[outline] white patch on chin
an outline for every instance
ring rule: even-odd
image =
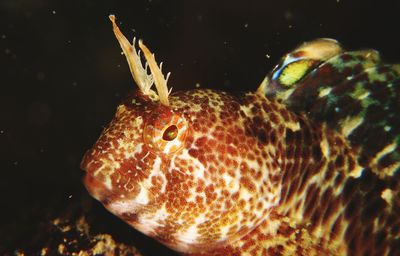
[[[178,239],[179,241],[184,243],[185,244],[192,244],[196,242],[199,236],[198,231],[197,225],[191,225],[188,229],[183,232],[177,234]]]
[[[116,215],[121,215],[127,213],[135,213],[137,209],[140,205],[134,200],[130,199],[131,200],[118,200],[111,203],[107,205],[107,208]]]
[[[157,228],[161,226],[161,224],[151,216],[140,216],[138,220],[135,223],[131,223],[132,226],[136,229],[149,236],[154,236],[156,228]]]
[[[178,232],[176,236],[177,240],[181,243],[177,246],[181,248],[186,248],[188,244],[195,244],[200,236],[198,232],[198,226],[206,221],[205,214],[201,214],[195,219],[195,223],[188,228],[188,229],[183,232]]]
[[[148,197],[148,193],[147,190],[142,187],[139,193],[136,198],[127,200],[128,199],[114,201],[107,206],[110,210],[111,211],[117,215],[121,215],[125,213],[132,213],[136,212],[138,207],[142,207],[147,205],[149,201]]]
[[[141,185],[141,189],[135,200],[138,204],[145,205],[147,205],[149,201],[148,195],[148,191],[142,186]]]

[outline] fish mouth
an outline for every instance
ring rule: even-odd
[[[83,183],[86,189],[92,197],[103,203],[105,203],[108,201],[107,198],[110,198],[111,192],[106,187],[103,182],[100,181],[88,173],[86,173],[83,179]]]
[[[91,160],[90,157],[92,152],[91,151],[93,150],[87,150],[84,154],[84,155],[80,163],[80,169],[88,173],[90,161]]]
[[[92,197],[103,203],[107,203],[110,199],[115,197],[114,193],[107,187],[103,179],[94,176],[95,172],[99,170],[103,164],[99,161],[93,160],[92,154],[92,150],[87,150],[83,157],[79,167],[84,171],[83,183],[86,189]]]
[[[81,162],[80,167],[84,172],[83,183],[86,189],[92,197],[101,202],[105,207],[110,208],[108,207],[114,208],[112,204],[120,202],[131,201],[132,203],[131,208],[138,208],[142,206],[146,203],[136,202],[136,198],[144,188],[135,184],[131,190],[127,191],[125,186],[121,186],[114,184],[114,177],[111,176],[116,170],[108,164],[99,159],[93,156],[93,150],[88,150],[85,154]],[[132,205],[134,201],[136,205]],[[112,212],[116,211],[110,210]]]
[[[137,201],[137,197],[132,197],[119,193],[119,191],[108,187],[105,181],[100,178],[93,176],[91,173],[87,172],[83,179],[83,183],[86,189],[91,196],[103,204],[106,209],[115,215],[118,216],[131,225],[136,222],[139,217],[141,211],[147,204]]]

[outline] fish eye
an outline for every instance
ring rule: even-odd
[[[161,152],[165,154],[173,153],[183,148],[186,140],[186,136],[188,132],[188,123],[185,117],[171,111],[166,111],[162,112],[156,112],[151,115],[145,124],[144,129],[144,141],[149,148],[154,152]]]
[[[177,137],[178,133],[178,129],[176,125],[171,125],[164,130],[163,137],[162,135],[163,140],[167,141],[171,141],[175,139]]]

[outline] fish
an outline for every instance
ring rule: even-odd
[[[81,166],[85,173],[83,182],[90,195],[102,203],[106,209],[137,230],[184,255],[400,255],[400,116],[400,65],[383,63],[378,52],[371,49],[347,51],[334,39],[322,38],[303,43],[283,57],[275,68],[266,75],[256,91],[235,93],[203,88],[172,92],[167,85],[169,74],[164,75],[153,54],[141,40],[131,44],[118,27],[114,15],[110,15],[114,33],[126,58],[133,78],[138,88],[129,93],[117,108],[115,117],[103,131],[95,144],[84,155]],[[140,54],[146,58],[143,65]]]

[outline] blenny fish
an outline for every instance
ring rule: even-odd
[[[168,75],[164,76],[154,56],[142,42],[138,41],[139,51],[123,36],[111,14],[113,30],[127,60],[138,90],[132,91],[118,107],[114,118],[82,160],[82,167],[85,171],[84,184],[91,195],[98,200],[111,212],[136,229],[184,255],[400,255],[400,84],[400,65],[384,64],[377,51],[369,49],[346,52],[337,41],[330,39],[318,39],[302,44],[283,57],[279,63],[264,79],[256,91],[232,94],[227,92],[200,88],[184,91],[171,92],[167,87]],[[142,64],[141,51],[146,61]]]

